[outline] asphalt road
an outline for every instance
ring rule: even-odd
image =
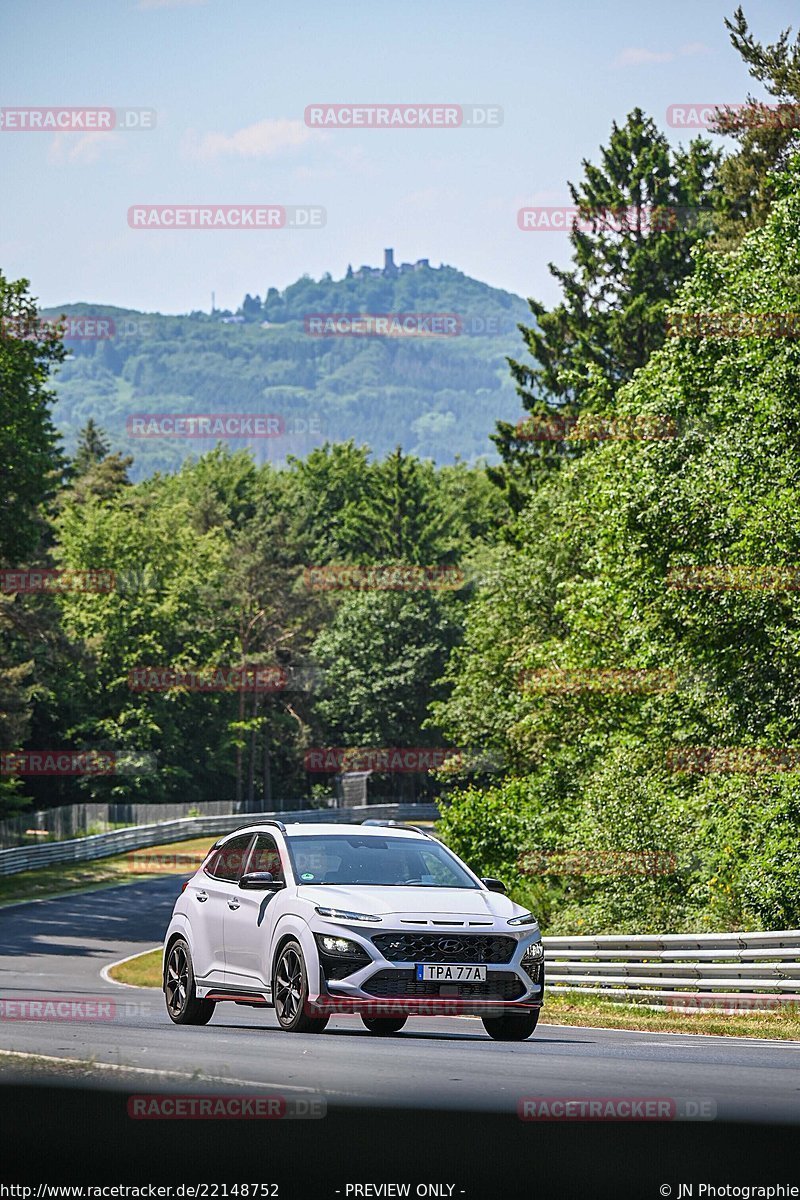
[[[486,1037],[479,1020],[467,1018],[416,1018],[397,1036],[381,1040],[365,1032],[358,1018],[335,1017],[323,1036],[288,1035],[279,1031],[272,1012],[221,1004],[207,1028],[178,1028],[168,1020],[160,991],[119,987],[100,978],[103,966],[161,942],[181,877],[163,878],[97,892],[0,909],[0,1000],[31,998],[106,1002],[105,1019],[34,1020],[0,1017],[0,1049],[60,1058],[93,1060],[105,1085],[113,1084],[114,1072],[103,1072],[100,1064],[165,1073],[174,1089],[225,1091],[245,1085],[293,1096],[324,1096],[330,1103],[367,1106],[394,1105],[431,1109],[515,1112],[521,1098],[661,1097],[694,1104],[719,1119],[793,1123],[800,1121],[800,1043],[558,1027],[541,1023],[529,1042],[501,1044]]]

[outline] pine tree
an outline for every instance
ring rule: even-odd
[[[97,426],[93,419],[89,418],[86,424],[79,434],[77,449],[72,465],[72,472],[74,477],[80,477],[84,475],[108,455],[110,447],[103,430]]]
[[[505,466],[491,471],[493,481],[506,488],[511,504],[520,507],[526,487],[540,470],[552,468],[564,454],[578,452],[549,437],[537,440],[537,420],[578,415],[591,388],[594,406],[609,407],[617,390],[665,339],[665,312],[679,282],[691,271],[691,247],[709,232],[709,207],[719,158],[706,139],[696,139],[685,149],[673,150],[654,122],[637,107],[621,128],[614,122],[608,146],[602,147],[600,165],[583,160],[584,179],[568,188],[581,217],[571,230],[573,267],[565,270],[551,263],[550,270],[563,289],[564,299],[550,312],[539,300],[528,300],[536,323],[522,331],[525,345],[533,361],[508,360],[523,406],[534,420],[521,427],[500,421],[493,437]]]
[[[738,6],[731,20],[726,20],[731,42],[747,66],[751,77],[760,82],[777,101],[777,106],[769,106],[748,96],[748,104],[737,111],[729,108],[722,111],[715,125],[715,131],[733,136],[739,143],[739,151],[724,158],[719,174],[721,192],[715,246],[728,251],[736,247],[745,233],[764,224],[771,205],[777,196],[774,172],[785,169],[790,156],[800,145],[800,34],[790,43],[791,28],[784,30],[776,42],[765,46],[755,40],[749,29],[742,7]]]

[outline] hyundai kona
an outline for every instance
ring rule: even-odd
[[[219,840],[178,897],[166,936],[163,963],[163,986],[168,1014],[176,1024],[206,1024],[220,1001],[274,1009],[281,1029],[293,1032],[322,1032],[333,1013],[356,1013],[372,1034],[396,1034],[411,1016],[461,1014],[480,1016],[488,1035],[498,1040],[523,1040],[535,1030],[544,992],[544,955],[537,918],[509,899],[500,880],[478,878],[459,858],[426,830],[384,822],[297,824],[263,821]]]

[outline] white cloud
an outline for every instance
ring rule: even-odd
[[[670,52],[656,52],[645,48],[635,47],[628,47],[620,52],[614,65],[622,67],[644,65],[671,61],[675,56]]]
[[[191,139],[185,145],[190,156],[206,162],[225,157],[256,158],[268,158],[296,148],[317,137],[317,132],[312,130],[296,119],[274,119],[268,118],[230,134],[212,132],[204,135],[194,145]]]
[[[54,166],[77,165],[90,165],[96,163],[105,152],[115,150],[119,144],[118,135],[107,131],[90,131],[78,136],[68,132],[56,133],[48,149],[48,162]]]
[[[208,0],[138,0],[137,8],[141,10],[148,10],[189,6],[193,6],[205,4]]]
[[[614,62],[614,66],[621,67],[649,65],[673,61],[677,57],[688,57],[711,53],[710,48],[700,42],[692,42],[682,45],[677,53],[670,51],[655,51],[642,47],[628,47],[622,50]]]

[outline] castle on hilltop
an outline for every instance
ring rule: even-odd
[[[431,269],[429,259],[425,258],[419,259],[414,263],[408,263],[396,264],[394,260],[394,252],[392,248],[386,248],[384,252],[384,264],[383,268],[362,265],[355,273],[349,264],[345,278],[354,278],[361,279],[372,277],[394,278],[399,275],[426,269]]]

